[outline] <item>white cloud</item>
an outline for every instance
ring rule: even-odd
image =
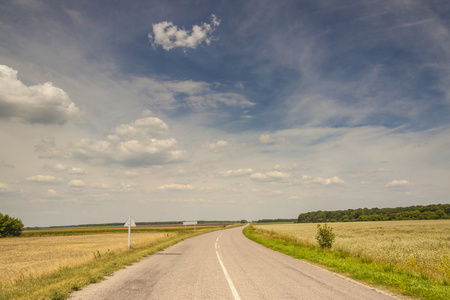
[[[409,181],[405,180],[394,180],[390,182],[385,186],[390,187],[396,187],[407,186],[411,183]]]
[[[172,201],[176,202],[193,203],[209,203],[213,202],[213,201],[209,199],[207,200],[200,198],[191,198],[189,199],[176,199]]]
[[[126,191],[131,191],[135,186],[136,188],[137,184],[133,182],[122,182],[121,184],[121,188]]]
[[[119,164],[129,166],[139,166],[162,165],[183,160],[187,158],[187,152],[185,151],[176,149],[177,141],[173,138],[163,139],[161,140],[152,138],[140,140],[135,139],[122,141],[116,136],[111,136],[106,140],[95,141],[88,139],[83,139],[74,146],[71,151],[73,157],[83,160],[101,164]]]
[[[53,189],[48,189],[46,193],[44,193],[48,196],[57,196],[58,194],[58,192]]]
[[[174,138],[158,139],[147,136],[156,132],[161,133],[160,129],[165,127],[165,123],[155,118],[145,118],[139,119],[129,125],[122,125],[118,126],[121,136],[115,135],[109,135],[105,140],[93,140],[85,138],[76,143],[70,145],[65,148],[58,148],[53,140],[42,140],[41,143],[35,146],[35,150],[39,155],[40,158],[74,158],[83,161],[96,164],[115,164],[134,167],[141,166],[163,165],[185,160],[188,156],[187,151],[177,149],[177,142]],[[82,174],[83,170],[76,168],[71,168],[72,173]],[[61,163],[56,166],[60,170],[66,169]],[[159,129],[155,131],[155,119],[157,124]]]
[[[79,121],[83,119],[83,113],[62,89],[56,87],[50,82],[32,86],[26,86],[17,78],[19,72],[5,65],[0,65],[0,118],[29,123],[54,124],[65,124],[68,120]]]
[[[176,184],[166,184],[158,188],[160,190],[191,190],[195,188],[191,185],[187,184],[188,185]]]
[[[154,46],[160,45],[164,49],[168,51],[174,48],[181,47],[194,49],[203,42],[209,45],[212,39],[212,34],[217,26],[219,26],[220,22],[213,13],[211,16],[211,24],[204,23],[200,26],[195,24],[192,28],[192,31],[187,31],[183,29],[179,29],[177,25],[175,25],[171,22],[164,21],[164,22],[153,24],[153,34],[149,34],[148,36]]]
[[[83,170],[84,169],[74,167],[68,170],[69,175],[70,174],[76,174],[78,175],[87,173]]]
[[[288,173],[277,171],[272,171],[267,173],[266,173],[268,177],[273,178],[287,178],[291,176],[290,173]]]
[[[129,138],[142,137],[150,137],[168,135],[169,131],[168,125],[158,118],[152,117],[148,117],[144,118],[136,120],[130,124],[123,124],[116,127],[115,132],[118,136]]]
[[[96,183],[92,184],[93,189],[94,188],[103,189],[109,189],[111,186],[109,184],[101,183]]]
[[[67,184],[71,187],[76,188],[82,188],[86,186],[86,184],[83,180],[75,179],[76,180],[72,180]]]
[[[138,173],[134,171],[128,171],[130,170],[126,171],[125,172],[125,176],[130,177],[134,177],[138,176]]]
[[[226,176],[238,176],[247,175],[253,173],[253,169],[249,168],[245,169],[242,169],[230,170],[222,172],[220,172],[221,175]]]
[[[318,177],[314,178],[308,175],[303,175],[302,178],[303,182],[306,183],[316,183],[325,185],[336,184],[344,184],[345,182],[344,180],[336,176],[335,176],[331,178],[326,178]]]
[[[250,178],[255,180],[268,181],[275,181],[285,179],[290,177],[292,175],[289,173],[277,171],[269,171],[271,172],[261,173],[254,173],[250,175]]]
[[[260,135],[259,139],[261,143],[265,144],[270,143],[276,141],[269,135],[261,134],[263,135]]]
[[[320,183],[325,185],[334,184],[341,184],[345,183],[345,181],[336,176],[332,177],[334,178],[323,179],[325,178],[318,177],[314,179],[315,184],[316,183]]]
[[[218,153],[227,151],[231,149],[232,147],[229,143],[223,140],[220,140],[215,143],[207,142],[202,146],[214,153]]]
[[[53,167],[54,172],[55,171],[57,171],[57,172],[66,170],[66,168],[63,164],[59,163],[57,164]]]
[[[11,189],[8,185],[4,183],[0,183],[0,193],[7,193],[11,191]]]
[[[27,180],[32,182],[43,183],[55,183],[60,182],[63,180],[60,178],[58,178],[54,176],[46,175],[37,175],[33,176],[27,177]]]

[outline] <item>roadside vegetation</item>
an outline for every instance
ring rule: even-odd
[[[143,232],[139,233],[133,230],[131,238],[132,249],[127,248],[127,234],[116,233],[72,234],[72,229],[67,229],[68,235],[49,235],[30,237],[8,238],[0,240],[0,300],[13,299],[66,299],[72,291],[76,291],[89,284],[101,281],[105,276],[112,275],[114,271],[118,270],[156,252],[164,249],[182,240],[208,232],[224,228],[224,226],[210,226],[195,229],[191,228],[186,230],[182,227],[173,227],[168,231]]]
[[[243,233],[249,238],[267,247],[299,259],[306,260],[325,267],[333,271],[374,286],[387,288],[396,293],[423,299],[450,299],[450,239],[448,233],[450,229],[450,220],[431,220],[429,221],[398,221],[376,222],[336,223],[331,224],[332,232],[335,236],[331,249],[320,247],[317,238],[319,234],[317,224],[273,224],[248,226]]]
[[[3,237],[7,237],[20,236],[24,225],[23,224],[21,220],[10,216],[6,214],[4,216],[1,212],[0,215],[0,238]]]

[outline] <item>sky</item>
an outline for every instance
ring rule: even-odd
[[[26,227],[125,222],[130,214],[136,222],[203,220],[256,220],[268,218],[297,218],[300,213],[318,210],[407,206],[450,203],[450,2],[445,0],[333,1],[286,1],[172,1],[12,0],[0,3],[0,212],[21,219]]]

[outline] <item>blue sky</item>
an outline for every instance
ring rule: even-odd
[[[450,192],[450,4],[446,1],[205,1],[34,1],[17,0],[0,3],[0,211],[22,219],[27,227],[125,221],[130,214],[137,221],[196,220],[255,220],[265,218],[296,218],[301,212],[366,207],[390,207],[448,203]]]

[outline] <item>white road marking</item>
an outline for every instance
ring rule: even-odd
[[[219,262],[221,266],[228,283],[233,295],[235,300],[241,300],[241,299],[230,277],[223,263],[218,250],[219,249],[218,242],[219,239],[221,235],[216,239],[215,245],[216,253]]]

